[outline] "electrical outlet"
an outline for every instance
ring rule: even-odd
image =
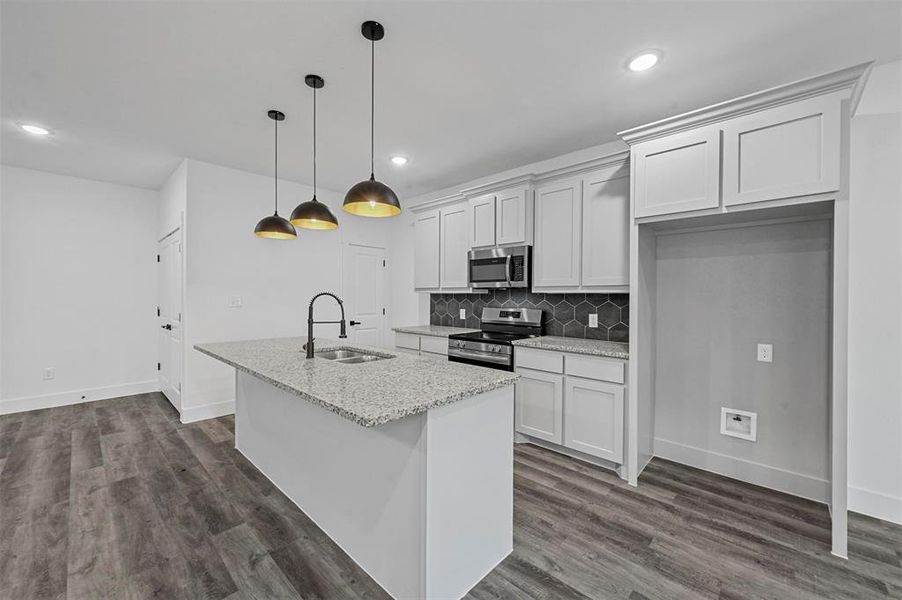
[[[460,309],[459,312],[459,317],[461,320],[465,320],[466,318],[466,310],[464,309]]]
[[[228,308],[239,308],[243,306],[242,302],[242,298],[239,296],[231,296],[228,300]]]
[[[588,314],[588,326],[591,328],[597,328],[598,326],[598,313]]]
[[[757,344],[757,361],[762,362],[773,363],[773,348],[772,344]]]
[[[51,380],[55,378],[55,367],[46,367],[43,371],[43,380]]]

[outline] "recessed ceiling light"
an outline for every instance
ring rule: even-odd
[[[402,166],[406,164],[408,162],[408,158],[400,155],[396,155],[391,157],[391,159],[392,163],[398,166]]]
[[[629,71],[639,72],[647,70],[655,66],[660,61],[660,53],[652,50],[646,50],[632,58],[628,64]]]
[[[36,125],[30,124],[21,124],[20,127],[25,131],[31,134],[41,136],[45,136],[50,134],[50,131],[47,129]]]

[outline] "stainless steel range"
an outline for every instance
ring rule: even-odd
[[[485,307],[483,311],[481,321],[481,331],[470,333],[449,335],[448,357],[451,361],[513,371],[513,350],[512,341],[542,335],[542,325],[543,311],[539,309],[497,308]]]

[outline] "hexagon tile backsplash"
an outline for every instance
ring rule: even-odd
[[[535,308],[544,310],[545,335],[550,335],[624,342],[629,342],[629,294],[550,294],[501,289],[482,294],[430,294],[430,324],[478,328],[483,306]],[[589,328],[589,314],[598,313],[599,327]],[[459,309],[466,309],[467,319],[459,318]]]

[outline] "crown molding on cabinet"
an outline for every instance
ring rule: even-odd
[[[839,91],[848,91],[850,103],[850,117],[854,113],[873,64],[872,61],[830,73],[809,78],[743,96],[619,132],[619,136],[630,145],[671,134],[797,101],[802,99]]]
[[[428,201],[410,207],[410,211],[417,212],[432,209],[464,200],[521,185],[527,186],[545,182],[555,179],[578,175],[610,167],[613,173],[622,168],[629,167],[629,150],[623,150],[551,170],[537,173],[529,173],[494,181],[484,184],[463,189],[457,193]],[[629,176],[628,168],[622,176]]]

